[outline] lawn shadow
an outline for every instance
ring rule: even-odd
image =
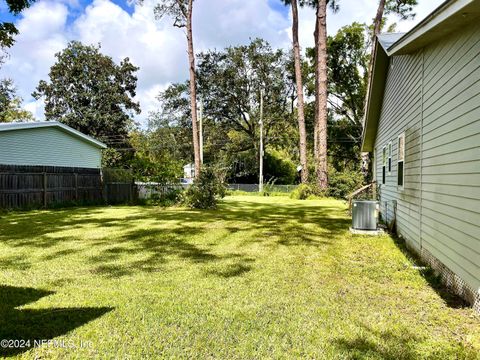
[[[37,301],[41,298],[47,296],[54,294],[54,292],[40,289],[29,288],[0,285],[0,339],[27,341],[30,342],[22,344],[28,346],[6,347],[0,347],[0,355],[5,357],[17,355],[27,351],[37,343],[43,340],[50,340],[67,333],[105,314],[113,309],[109,307],[83,307],[61,308],[37,309],[15,309],[17,307]]]
[[[422,340],[417,335],[413,333],[407,328],[402,329],[402,331],[384,330],[376,330],[369,326],[364,324],[357,324],[361,330],[357,336],[353,337],[345,337],[334,340],[334,344],[343,351],[341,353],[348,353],[350,358],[359,359],[376,358],[390,360],[395,360],[399,359],[408,360],[413,360],[418,358],[418,354],[414,351],[414,345]]]
[[[0,242],[12,247],[37,248],[48,248],[69,243],[77,238],[62,236],[61,231],[73,228],[86,228],[90,231],[97,229],[113,229],[117,235],[114,239],[106,236],[90,240],[79,238],[86,246],[82,247],[60,249],[44,256],[41,260],[48,261],[89,251],[93,248],[97,248],[93,255],[89,255],[86,262],[92,265],[91,272],[105,277],[114,278],[131,275],[136,272],[151,272],[160,271],[167,261],[173,257],[185,259],[194,264],[218,263],[218,275],[226,277],[240,275],[252,270],[251,264],[247,262],[229,270],[224,269],[229,254],[216,255],[215,248],[219,243],[190,241],[192,237],[202,236],[208,233],[210,224],[221,221],[222,227],[228,234],[248,233],[254,230],[261,234],[251,237],[245,236],[244,245],[254,242],[264,243],[270,246],[311,246],[320,248],[331,245],[336,237],[343,235],[348,229],[349,222],[341,208],[326,204],[322,206],[314,206],[309,202],[269,203],[239,200],[227,200],[221,202],[216,210],[168,209],[161,209],[153,207],[128,207],[129,216],[117,217],[99,207],[54,210],[29,213],[14,213],[1,220],[4,231],[0,234]],[[146,220],[153,225],[139,228],[137,223]],[[7,259],[4,266],[12,266],[12,262]],[[304,225],[316,225],[307,229]],[[133,254],[137,259],[128,259]]]
[[[441,276],[438,274],[427,264],[413,251],[409,250],[404,239],[402,239],[395,235],[391,235],[395,244],[405,256],[409,259],[413,266],[416,266],[417,271],[444,302],[449,307],[455,309],[469,308],[470,306],[467,301],[458,295],[442,281]]]

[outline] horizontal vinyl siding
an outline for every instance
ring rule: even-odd
[[[101,150],[57,128],[51,127],[45,127],[43,128],[37,128],[6,131],[0,132],[0,164],[11,165],[39,165],[94,168],[100,168],[101,164]]]
[[[390,175],[387,168],[386,184],[380,186],[380,199],[383,211],[382,217],[388,221],[394,218],[393,201],[397,201],[396,217],[397,221],[397,230],[409,243],[417,248],[420,248],[420,178],[421,170],[420,166],[421,150],[421,93],[422,55],[416,54],[395,57],[391,60],[387,76],[386,85],[375,146],[376,154],[375,160],[377,183],[381,184],[382,178],[382,155],[383,147],[387,146],[387,159],[388,157],[388,144],[392,141],[392,170]],[[400,190],[397,185],[398,136],[405,131],[404,187]],[[408,79],[405,74],[411,74]]]
[[[425,58],[424,77],[423,138],[422,207],[422,246],[463,279],[474,289],[480,289],[480,25],[473,24],[462,31],[424,49]]]

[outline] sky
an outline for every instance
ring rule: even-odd
[[[8,77],[14,80],[19,94],[24,100],[24,107],[35,115],[38,120],[44,120],[43,100],[36,101],[30,96],[40,80],[48,80],[49,69],[55,62],[55,54],[65,48],[69,41],[78,40],[86,44],[100,44],[102,53],[110,56],[118,63],[127,56],[134,65],[139,66],[136,100],[141,104],[142,114],[136,117],[137,122],[144,124],[149,112],[158,108],[157,95],[172,83],[184,81],[188,78],[188,69],[185,36],[182,29],[174,28],[170,18],[155,19],[153,12],[154,0],[144,0],[141,6],[132,0],[39,0],[17,17],[8,14],[4,0],[0,0],[0,21],[14,21],[20,32],[13,47],[8,50],[9,58],[0,70],[0,78]],[[274,47],[288,49],[291,44],[291,11],[278,0],[195,0],[194,5],[194,45],[197,53],[204,50],[248,43],[251,38],[262,37]],[[329,13],[327,17],[328,34],[333,34],[340,28],[353,22],[372,22],[378,4],[378,0],[339,0],[340,10],[337,14]],[[401,21],[395,17],[389,18],[389,23],[397,22],[397,31],[406,32],[441,4],[444,0],[419,0],[415,20]],[[313,46],[313,35],[315,20],[314,9],[300,9],[300,40],[302,48]]]

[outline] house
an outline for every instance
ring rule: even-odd
[[[395,224],[397,233],[405,240],[408,247],[418,253],[442,278],[455,291],[480,311],[480,0],[452,0],[445,2],[424,20],[406,34],[381,34],[376,39],[372,78],[368,94],[362,145],[362,151],[371,153],[374,177],[378,185],[381,214],[384,221]]]
[[[184,184],[192,184],[195,176],[195,167],[193,163],[190,163],[183,166],[184,176],[181,180],[181,183]]]
[[[51,122],[12,123],[0,124],[0,208],[22,208],[47,207],[54,204],[69,203],[96,203],[104,201],[101,166],[102,149],[107,148],[105,144],[61,123]]]
[[[93,168],[97,169],[101,168],[102,149],[106,148],[105,144],[66,125],[55,121],[47,121],[45,122],[33,122],[11,123],[0,124],[0,165],[51,166],[86,168]]]

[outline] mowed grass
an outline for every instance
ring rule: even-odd
[[[367,359],[477,359],[480,351],[480,318],[472,310],[441,296],[413,266],[413,262],[389,236],[376,237],[352,236],[348,230],[350,223],[344,203],[333,200],[294,201],[285,197],[235,196],[225,199],[216,211],[196,211],[179,208],[131,207],[101,207],[10,213],[0,219],[0,339],[52,339],[56,341],[39,347],[0,350],[0,354],[29,358],[198,358],[249,359],[268,358]]]

